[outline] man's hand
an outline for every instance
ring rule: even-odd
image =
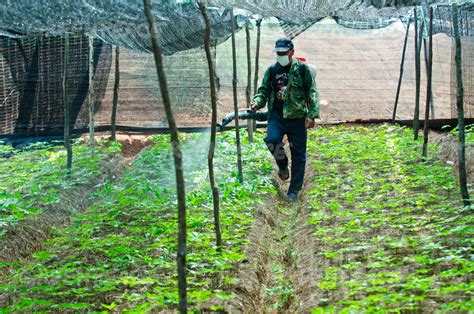
[[[254,113],[258,111],[259,108],[258,108],[256,103],[251,103],[250,110],[250,112]]]
[[[313,118],[307,118],[306,121],[305,125],[306,129],[309,129],[314,127],[315,125],[315,119]]]

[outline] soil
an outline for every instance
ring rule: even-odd
[[[148,146],[152,144],[151,135],[141,135],[121,134],[116,135],[116,140],[122,144],[121,154],[124,158],[129,159],[135,157],[143,149]]]
[[[152,139],[152,135],[148,134],[136,134],[121,132],[116,134],[116,141],[121,143],[122,146],[120,154],[126,161],[130,161],[146,147],[153,144]],[[99,140],[99,139],[110,140],[110,132],[101,132],[96,134],[96,139]],[[83,141],[89,141],[88,133],[82,136]]]

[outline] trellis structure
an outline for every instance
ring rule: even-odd
[[[0,91],[0,134],[7,136],[34,136],[54,133],[61,134],[64,120],[61,98],[62,52],[65,43],[60,31],[75,31],[70,34],[71,55],[69,64],[71,111],[71,127],[74,132],[85,131],[89,125],[88,102],[94,102],[96,125],[102,129],[111,124],[114,73],[117,63],[113,43],[121,46],[122,89],[116,116],[117,125],[148,127],[167,127],[158,86],[152,83],[155,74],[150,70],[153,60],[146,52],[151,47],[144,20],[138,13],[141,2],[122,3],[122,9],[130,9],[124,19],[129,23],[126,30],[118,12],[120,5],[109,8],[99,2],[86,2],[98,12],[92,17],[75,2],[66,2],[61,10],[56,12],[50,1],[39,2],[36,11],[44,12],[45,16],[30,13],[23,18],[23,31],[14,18],[28,6],[23,2],[6,1],[2,8],[5,13],[2,23],[4,36],[0,37],[2,80],[3,87]],[[278,8],[280,13],[274,25],[269,18],[263,21],[267,31],[263,34],[262,43],[266,53],[281,25],[284,34],[295,38],[298,51],[320,67],[324,76],[317,82],[323,99],[329,99],[331,106],[321,108],[324,117],[339,120],[389,117],[382,104],[368,112],[346,114],[345,101],[348,108],[362,102],[363,95],[351,94],[349,88],[362,90],[367,82],[348,81],[347,88],[339,83],[343,68],[335,72],[334,65],[344,63],[351,53],[334,54],[328,59],[324,47],[331,47],[331,33],[343,33],[353,37],[354,42],[359,41],[361,50],[374,52],[373,57],[381,54],[383,58],[400,58],[392,41],[391,48],[365,47],[372,39],[381,38],[377,30],[381,21],[394,31],[409,20],[411,8],[379,7],[368,2],[360,2],[356,8],[342,1],[326,4],[325,10],[333,9],[334,25],[320,17],[311,19],[323,1],[306,1],[306,9],[299,14],[286,12],[298,8],[298,2],[289,1],[286,5]],[[205,55],[201,48],[204,25],[195,5],[188,3],[177,5],[156,6],[155,13],[159,27],[159,35],[165,56],[165,67],[170,80],[172,101],[178,112],[178,126],[206,126],[209,121],[209,93]],[[229,6],[210,9],[212,54],[217,66],[215,78],[220,101],[220,111],[225,112],[230,109],[232,72],[229,66],[230,50],[227,40],[231,34]],[[437,118],[456,118],[455,91],[454,70],[454,47],[447,36],[435,41],[434,54],[434,100],[439,105]],[[465,81],[466,117],[474,117],[472,69],[472,3],[465,3],[460,8],[460,31],[464,49],[463,65]],[[245,94],[247,75],[242,31],[235,35],[238,43],[238,91],[240,104],[246,103]],[[435,7],[434,34],[441,33],[452,36],[450,5],[440,4]],[[238,30],[250,22],[254,25],[266,8],[265,1],[256,10],[257,16],[246,10],[235,10],[234,19]],[[412,100],[409,96],[412,72],[407,69],[401,91],[398,119],[411,119],[403,112]],[[89,90],[88,36],[94,36],[94,93],[90,101],[86,98]],[[376,80],[393,80],[388,68],[377,75]],[[346,25],[349,20],[355,29],[366,29],[373,20],[372,30],[354,31],[337,25]],[[70,19],[60,18],[67,10],[68,3],[71,9],[79,10]],[[376,71],[380,65],[373,59],[370,64],[360,64]],[[324,41],[322,46],[318,41],[313,48],[309,39],[315,36]],[[109,9],[116,13],[113,24],[105,11]],[[259,63],[268,64],[268,54],[262,54]],[[238,2],[247,10],[254,8],[245,1]],[[126,35],[130,31],[139,32],[140,37]],[[410,52],[407,57],[407,68],[413,58]],[[54,16],[59,22],[48,27],[52,20]],[[396,88],[388,83],[387,90]],[[350,10],[355,10],[358,14],[350,15]],[[159,18],[169,13],[166,20]],[[328,71],[333,71],[332,77],[328,76]],[[367,34],[359,38],[357,34]]]

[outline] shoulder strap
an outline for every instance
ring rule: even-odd
[[[270,81],[271,87],[273,90],[273,79],[275,78],[276,72],[276,63],[273,63],[270,67]]]
[[[309,70],[309,69],[308,65],[304,62],[300,61],[300,66],[299,68],[300,72],[300,76],[301,76],[304,88],[305,96],[305,97],[308,102],[309,97],[308,96],[308,90],[309,88],[307,87],[305,82],[306,82],[305,78],[307,70]]]
[[[303,62],[299,60],[298,59],[299,65],[299,70],[301,78],[304,85],[306,72],[307,65]],[[287,85],[289,89],[291,87],[293,80],[293,76],[295,75],[290,75],[288,85]],[[305,93],[306,91],[306,86],[305,88]]]
[[[300,75],[304,83],[305,79],[307,64],[305,62],[301,61],[300,60],[300,65],[299,69],[300,71]]]

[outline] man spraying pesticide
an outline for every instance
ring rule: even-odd
[[[319,119],[319,96],[315,84],[316,68],[305,63],[294,57],[294,44],[289,38],[281,38],[276,41],[274,50],[277,62],[268,67],[263,77],[262,83],[253,99],[250,111],[239,113],[239,117],[245,119],[255,119],[260,121],[264,118],[268,119],[267,135],[265,141],[269,150],[274,157],[279,168],[278,175],[281,180],[290,179],[289,162],[283,147],[282,138],[287,134],[291,153],[291,175],[290,184],[287,195],[290,201],[297,201],[297,193],[301,190],[304,179],[306,159],[307,129],[315,126],[315,119]],[[235,116],[226,115],[220,127],[230,122]],[[268,112],[257,112],[268,104]]]

